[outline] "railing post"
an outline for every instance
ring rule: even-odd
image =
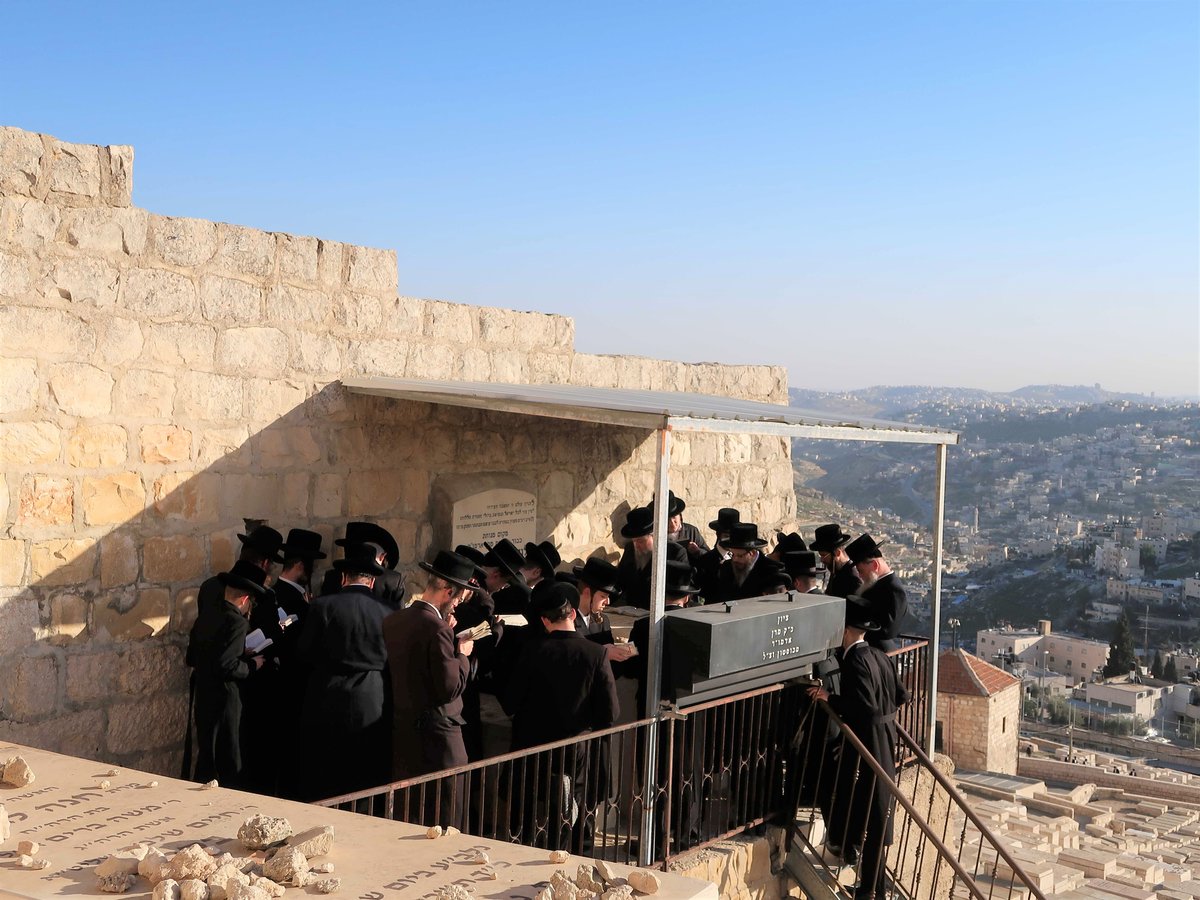
[[[927,694],[927,717],[926,752],[932,756],[935,749],[936,733],[938,656],[940,651],[941,585],[943,562],[943,543],[947,444],[936,444],[936,488],[932,527],[933,554],[931,580],[931,609],[932,629],[930,642],[929,675]]]

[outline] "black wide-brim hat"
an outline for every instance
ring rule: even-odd
[[[815,528],[814,539],[809,544],[808,549],[819,552],[830,552],[852,541],[852,535],[842,531],[841,526],[835,522]]]
[[[245,545],[263,554],[274,562],[283,563],[283,557],[280,552],[284,542],[282,534],[275,529],[265,525],[261,525],[251,530],[248,534],[237,534],[238,539]]]
[[[394,569],[399,561],[399,547],[393,536],[381,526],[375,523],[363,521],[353,521],[347,523],[345,537],[334,542],[338,546],[345,546],[355,543],[373,543],[378,545],[384,550],[388,569]]]
[[[739,523],[732,526],[729,532],[729,536],[722,544],[727,549],[733,549],[754,550],[763,548],[767,545],[767,541],[759,538],[757,525],[752,523]]]
[[[686,502],[681,498],[676,496],[673,491],[669,491],[668,513],[668,517],[671,517],[682,514],[686,508]],[[652,500],[647,507],[653,515],[655,508],[655,500]]]
[[[476,587],[470,580],[475,574],[475,563],[468,558],[448,551],[439,551],[432,563],[420,562],[419,567],[427,572],[461,588],[472,589]]]
[[[476,570],[475,578],[482,584],[486,576],[486,572],[483,568],[486,557],[484,553],[476,548],[469,545],[459,545],[454,548],[454,553],[465,558],[469,559],[475,564]]]
[[[881,626],[875,621],[873,612],[868,601],[859,595],[851,595],[846,598],[846,614],[845,623],[846,627],[858,628],[868,632],[879,631]]]
[[[240,560],[235,562],[229,571],[217,574],[218,579],[225,586],[247,591],[247,593],[257,597],[265,596],[270,590],[264,585],[268,573],[260,567],[246,561]]]
[[[525,549],[525,557],[528,564],[537,566],[542,570],[543,576],[548,578],[552,577],[557,567],[561,562],[561,556],[558,550],[549,540],[537,544],[527,543]]]
[[[813,551],[793,551],[784,553],[781,557],[781,561],[787,574],[793,577],[817,576],[824,573],[828,570],[821,562],[817,553]]]
[[[344,544],[344,558],[332,562],[333,569],[342,572],[347,572],[364,575],[379,576],[389,570],[378,563],[377,558],[385,550],[377,544],[369,542],[353,542]]]
[[[636,507],[626,512],[626,523],[620,530],[621,537],[632,538],[646,536],[652,534],[654,526],[654,513],[649,507]]]
[[[582,566],[574,566],[572,570],[574,575],[583,583],[593,590],[615,595],[620,593],[617,567],[606,560],[598,557],[589,557]]]
[[[846,546],[846,553],[851,563],[856,564],[874,558],[882,558],[883,554],[879,548],[887,542],[877,543],[870,534],[864,533]]]
[[[689,563],[676,560],[667,559],[666,562],[665,595],[674,596],[697,594],[701,589],[691,582],[693,571]]]
[[[283,546],[283,553],[284,557],[310,560],[325,559],[328,555],[321,551],[322,535],[316,532],[303,529],[294,528],[289,531],[286,541]]]
[[[718,512],[718,518],[708,523],[708,527],[718,533],[727,533],[733,525],[740,523],[740,513],[737,509],[731,508],[721,508]]]
[[[775,551],[782,553],[787,553],[805,551],[809,549],[802,537],[798,532],[787,533],[777,532],[776,539]]]
[[[494,544],[484,543],[487,553],[483,561],[484,566],[502,569],[511,578],[521,578],[520,569],[526,564],[526,560],[519,549],[509,539],[505,538]]]
[[[529,610],[533,616],[546,616],[559,610],[565,605],[569,605],[573,608],[578,609],[579,603],[579,592],[576,587],[566,582],[550,579],[538,583],[531,592],[529,603]]]

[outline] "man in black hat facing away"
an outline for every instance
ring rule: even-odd
[[[721,508],[716,519],[709,522],[709,528],[715,532],[714,547],[699,557],[695,562],[695,583],[700,587],[702,596],[706,598],[718,595],[717,580],[720,566],[728,557],[728,553],[723,544],[728,538],[732,526],[740,522],[740,512],[735,508]]]
[[[667,539],[684,547],[690,563],[694,564],[709,549],[701,532],[696,526],[683,521],[682,515],[686,508],[686,502],[669,490],[667,533]],[[648,507],[653,515],[656,501],[652,500]]]
[[[377,560],[383,570],[375,578],[373,591],[383,604],[394,611],[403,607],[406,595],[406,589],[402,575],[395,570],[399,560],[399,547],[394,537],[383,527],[375,523],[364,521],[352,521],[347,524],[345,537],[334,542],[338,546],[345,547],[352,544],[375,544],[379,549]],[[336,569],[328,573],[321,593],[332,593],[340,589],[340,579]]]
[[[625,524],[620,531],[621,536],[628,540],[617,567],[618,585],[625,601],[628,605],[643,609],[650,609],[654,545],[653,533],[654,515],[650,507],[638,507],[628,511]],[[669,541],[665,549],[668,559],[688,563],[687,551],[682,545]]]
[[[242,545],[238,558],[238,562],[245,562],[258,567],[269,575],[272,565],[283,561],[281,550],[283,543],[283,537],[277,530],[265,525],[259,525],[246,533],[236,535]],[[207,605],[219,605],[224,602],[226,585],[215,575],[205,580],[200,586],[197,597],[197,611]]]
[[[499,615],[525,614],[529,600],[530,589],[521,570],[527,565],[526,561],[520,550],[505,537],[493,545],[484,544],[487,551],[482,565],[486,574],[486,587],[491,593],[495,603],[495,612]]]
[[[892,661],[884,652],[866,643],[865,636],[878,628],[869,603],[854,594],[847,599],[839,693],[830,694],[824,687],[808,688],[810,698],[827,702],[876,760],[890,779],[895,782],[896,708],[908,701],[908,693],[898,681]],[[894,800],[891,793],[876,783],[876,775],[847,742],[840,749],[840,762],[828,766],[828,771],[836,772],[826,842],[827,850],[852,862],[857,855],[859,880],[854,895],[858,900],[882,900],[886,896],[885,847],[892,843]]]
[[[845,598],[853,594],[857,594],[862,585],[861,579],[846,555],[845,547],[852,539],[851,535],[843,531],[838,523],[830,523],[817,528],[808,549],[817,552],[830,574],[825,590],[827,595]]]
[[[897,639],[908,611],[906,591],[884,558],[879,544],[868,534],[863,534],[846,546],[846,553],[863,583],[859,593],[870,606],[873,619],[879,628],[868,637],[868,642],[886,651],[897,649],[900,645]]]
[[[799,532],[784,533],[785,532],[776,532],[776,545],[768,555],[769,558],[781,563],[785,553],[802,552],[809,549]]]
[[[219,601],[211,600],[199,608],[190,633],[186,656],[187,665],[192,668],[189,719],[184,753],[183,778],[191,778],[192,711],[199,740],[194,779],[201,782],[217,779],[222,785],[237,788],[243,784],[243,764],[241,728],[242,710],[240,686],[264,664],[263,656],[245,656],[245,641],[248,630],[247,618],[255,598],[267,597],[266,572],[262,567],[240,559],[230,571],[214,576],[224,591]]]
[[[781,558],[781,562],[787,575],[792,578],[792,589],[804,593],[824,593],[819,586],[827,570],[820,560],[817,553],[810,551],[785,552]]]
[[[388,732],[385,677],[387,654],[383,636],[383,621],[389,610],[374,593],[374,581],[386,570],[376,561],[381,551],[377,544],[346,544],[345,557],[332,563],[342,577],[342,590],[313,600],[297,645],[297,658],[309,671],[299,730],[309,751],[304,784],[299,787],[306,799],[321,799],[384,783],[387,779]]]
[[[543,580],[554,581],[556,567],[561,563],[561,557],[557,548],[549,540],[538,543],[527,543],[525,549],[525,563],[520,572],[525,578],[527,584],[532,589]]]
[[[779,563],[766,557],[761,551],[767,542],[759,537],[757,526],[751,523],[739,523],[732,526],[730,535],[724,545],[731,557],[720,565],[715,587],[717,596],[705,598],[707,602],[725,602],[769,595],[787,590],[790,586],[790,580]]]

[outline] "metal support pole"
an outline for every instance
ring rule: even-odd
[[[936,491],[933,514],[932,532],[933,550],[931,585],[932,600],[932,632],[930,644],[931,650],[929,666],[928,703],[928,727],[926,735],[926,753],[933,756],[936,734],[938,664],[940,649],[941,600],[941,585],[943,562],[943,543],[946,472],[946,444],[939,444],[936,448]]]
[[[656,777],[661,686],[663,620],[665,609],[665,588],[667,525],[669,510],[669,471],[671,428],[664,418],[663,426],[657,431],[658,445],[653,542],[650,619],[646,683],[646,717],[654,719],[647,728],[647,748],[643,790],[643,815],[639,853],[640,866],[649,866],[654,860],[654,823],[657,808]]]

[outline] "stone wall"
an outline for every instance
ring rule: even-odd
[[[615,551],[612,525],[628,506],[648,501],[654,480],[654,438],[649,432],[349,395],[340,378],[367,375],[672,389],[786,403],[786,375],[782,368],[685,363],[576,354],[570,318],[399,296],[394,252],[153,213],[132,206],[132,148],[77,145],[10,128],[0,128],[0,738],[165,773],[176,767],[185,717],[182,642],[191,623],[196,588],[204,577],[231,564],[243,517],[264,518],[280,529],[306,525],[331,538],[351,518],[379,520],[398,537],[406,570],[432,551],[428,500],[439,476],[492,471],[516,474],[537,490],[539,531],[559,544],[566,560]],[[788,441],[777,438],[709,435],[674,439],[671,483],[689,503],[686,519],[703,527],[721,505],[737,505],[767,533],[790,520],[794,506]]]
[[[937,720],[940,727],[944,751],[958,768],[974,771],[1013,774],[1016,770],[1019,724],[1020,688],[1015,684],[989,696],[980,696],[942,692],[937,695]]]

